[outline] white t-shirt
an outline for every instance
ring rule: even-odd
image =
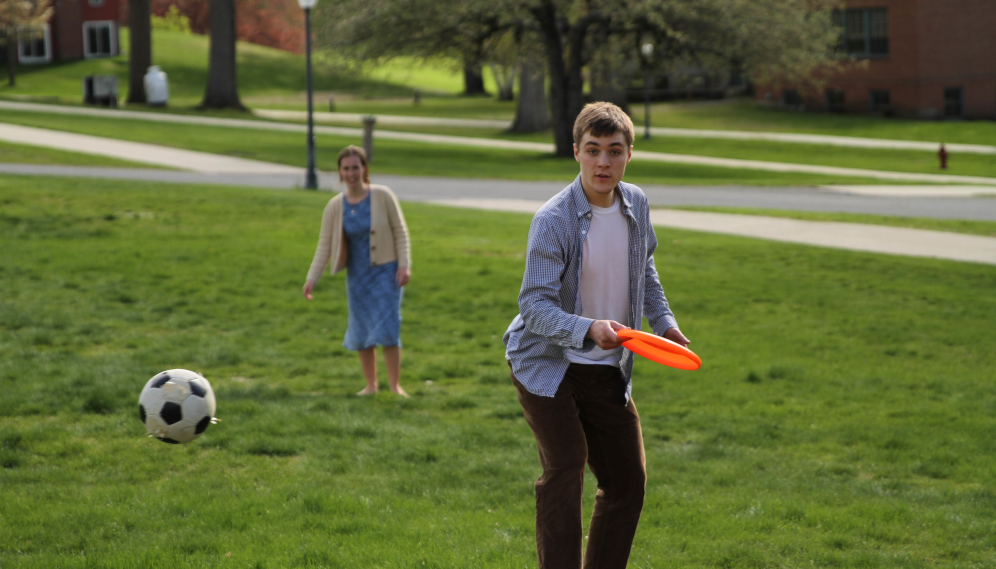
[[[592,216],[589,229],[583,245],[580,291],[582,306],[582,316],[597,320],[613,320],[627,326],[632,326],[629,322],[629,246],[628,223],[622,211],[618,197],[614,195],[615,201],[609,208],[591,206]],[[605,351],[597,346],[588,352],[580,353],[569,348],[566,352],[567,359],[574,363],[619,366],[623,347]]]

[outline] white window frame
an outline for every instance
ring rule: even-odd
[[[52,56],[51,37],[49,24],[45,23],[43,32],[44,36],[45,52],[45,56],[31,56],[25,57],[23,54],[23,44],[24,38],[21,37],[21,32],[18,33],[17,53],[19,63],[28,65],[48,63],[52,61]]]
[[[118,40],[116,32],[116,23],[112,20],[102,20],[98,21],[85,21],[82,25],[84,56],[87,59],[102,58],[114,56],[118,51]],[[105,54],[101,53],[94,53],[89,44],[89,32],[90,28],[98,27],[109,26],[110,49],[109,53]]]

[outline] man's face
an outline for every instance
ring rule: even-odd
[[[583,187],[589,202],[596,206],[607,207],[611,205],[613,200],[612,192],[624,175],[626,166],[631,158],[632,146],[626,144],[626,140],[621,131],[608,136],[595,137],[588,133],[584,134],[579,144],[574,145],[575,158],[579,162]]]

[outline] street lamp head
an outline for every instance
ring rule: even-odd
[[[641,47],[641,51],[645,58],[650,59],[653,54],[654,48],[653,44],[649,43],[644,43]],[[304,1],[300,0],[298,1]]]
[[[313,8],[316,4],[318,0],[298,0],[298,3],[301,8],[305,10],[309,10]]]

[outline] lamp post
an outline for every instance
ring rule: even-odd
[[[307,108],[308,122],[307,145],[307,167],[305,185],[305,189],[317,190],[318,185],[315,161],[315,144],[313,124],[312,78],[311,51],[311,37],[310,14],[311,10],[316,4],[318,0],[298,0],[299,6],[305,11],[306,41],[306,64],[307,86]]]
[[[648,42],[641,45],[641,51],[644,57],[645,69],[645,139],[651,139],[650,126],[650,100],[651,78],[651,61],[654,48],[653,44]]]

